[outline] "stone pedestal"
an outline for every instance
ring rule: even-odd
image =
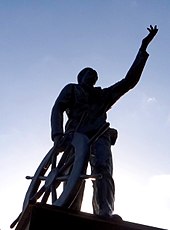
[[[58,207],[50,205],[37,203],[38,204],[28,206],[27,210],[23,214],[20,220],[15,229],[16,230],[55,230],[59,229],[66,230],[79,230],[85,229],[88,230],[164,230],[162,229],[153,227],[125,221],[98,218],[92,214],[65,209]]]

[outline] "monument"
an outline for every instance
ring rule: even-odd
[[[51,137],[54,143],[53,147],[49,151],[44,158],[35,172],[34,176],[27,176],[27,179],[32,179],[25,197],[21,214],[18,217],[11,225],[11,229],[16,226],[16,230],[50,229],[49,230],[55,229],[59,226],[77,229],[81,227],[85,227],[95,229],[146,229],[150,230],[156,228],[132,223],[125,221],[119,216],[114,214],[115,187],[114,180],[112,176],[113,170],[111,145],[115,145],[118,133],[115,128],[111,128],[107,118],[107,112],[123,95],[136,86],[140,79],[149,55],[146,50],[148,46],[158,31],[157,26],[150,26],[148,29],[149,33],[143,40],[135,59],[129,70],[123,79],[106,88],[95,87],[95,84],[98,79],[98,73],[92,67],[87,67],[80,71],[77,77],[78,83],[70,83],[62,89],[54,104],[51,114]],[[92,200],[93,214],[90,214],[81,212],[81,208],[85,185],[85,181],[89,178],[93,178],[93,196]],[[88,163],[91,165],[91,174],[88,176],[86,172]],[[67,116],[65,128],[63,123],[64,119],[64,112]]]

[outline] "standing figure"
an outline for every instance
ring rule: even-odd
[[[107,112],[117,100],[131,89],[135,87],[140,78],[149,55],[145,50],[158,31],[157,26],[151,26],[148,28],[149,34],[142,40],[142,44],[132,65],[124,78],[118,82],[106,88],[94,87],[95,84],[98,79],[98,74],[94,69],[87,67],[80,71],[77,77],[78,84],[71,83],[66,85],[59,94],[52,109],[51,118],[51,135],[55,145],[64,145],[64,139],[67,134],[77,131],[86,135],[90,138],[107,122]],[[99,137],[96,142],[92,144],[90,157],[89,161],[91,166],[92,173],[97,174],[101,174],[103,178],[98,178],[93,181],[93,200],[92,198],[93,213],[100,216],[111,217],[114,210],[114,205],[115,187],[113,177],[113,165],[112,160],[111,145],[114,145],[117,137],[117,130],[109,128],[106,132]],[[83,190],[82,190],[71,208],[80,210],[81,206]],[[63,123],[64,119],[64,111],[67,115],[67,119],[65,128]]]

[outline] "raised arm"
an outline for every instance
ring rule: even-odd
[[[149,32],[149,33],[143,40],[135,59],[127,73],[125,77],[120,81],[113,85],[108,88],[110,92],[110,100],[109,106],[113,105],[120,97],[126,93],[131,89],[134,88],[139,81],[141,76],[147,60],[149,55],[146,50],[148,48],[147,47],[154,37],[158,31],[156,24],[154,27],[150,25],[150,28],[147,28]]]
[[[134,61],[125,78],[127,86],[130,89],[134,87],[138,82],[140,78],[144,68],[149,55],[146,50],[149,44],[157,33],[158,31],[158,29],[156,25],[154,27],[151,25],[149,26],[151,27],[146,29],[150,32],[149,33],[142,41],[142,43],[137,55]]]
[[[149,26],[151,27],[146,29],[150,32],[149,33],[142,41],[142,42],[141,46],[133,63],[126,75],[125,79],[124,77],[124,82],[125,86],[124,90],[128,90],[127,91],[135,86],[138,82],[140,78],[144,68],[149,55],[146,50],[147,48],[147,47],[154,37],[158,31],[156,24],[154,27],[151,25]]]

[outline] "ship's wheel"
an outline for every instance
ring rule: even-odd
[[[26,193],[21,213],[16,220],[12,223],[10,227],[13,228],[19,221],[22,215],[29,204],[34,204],[37,202],[43,203],[41,204],[49,203],[52,205],[66,208],[70,208],[76,197],[81,187],[84,180],[90,178],[94,178],[102,176],[100,175],[87,175],[86,173],[90,152],[90,145],[103,133],[108,129],[108,124],[107,124],[101,128],[95,136],[90,139],[85,135],[81,133],[75,132],[72,140],[70,145],[66,148],[64,152],[60,152],[57,146],[53,146],[46,155],[35,172],[34,176],[27,176],[26,178],[31,180],[31,182]]]

